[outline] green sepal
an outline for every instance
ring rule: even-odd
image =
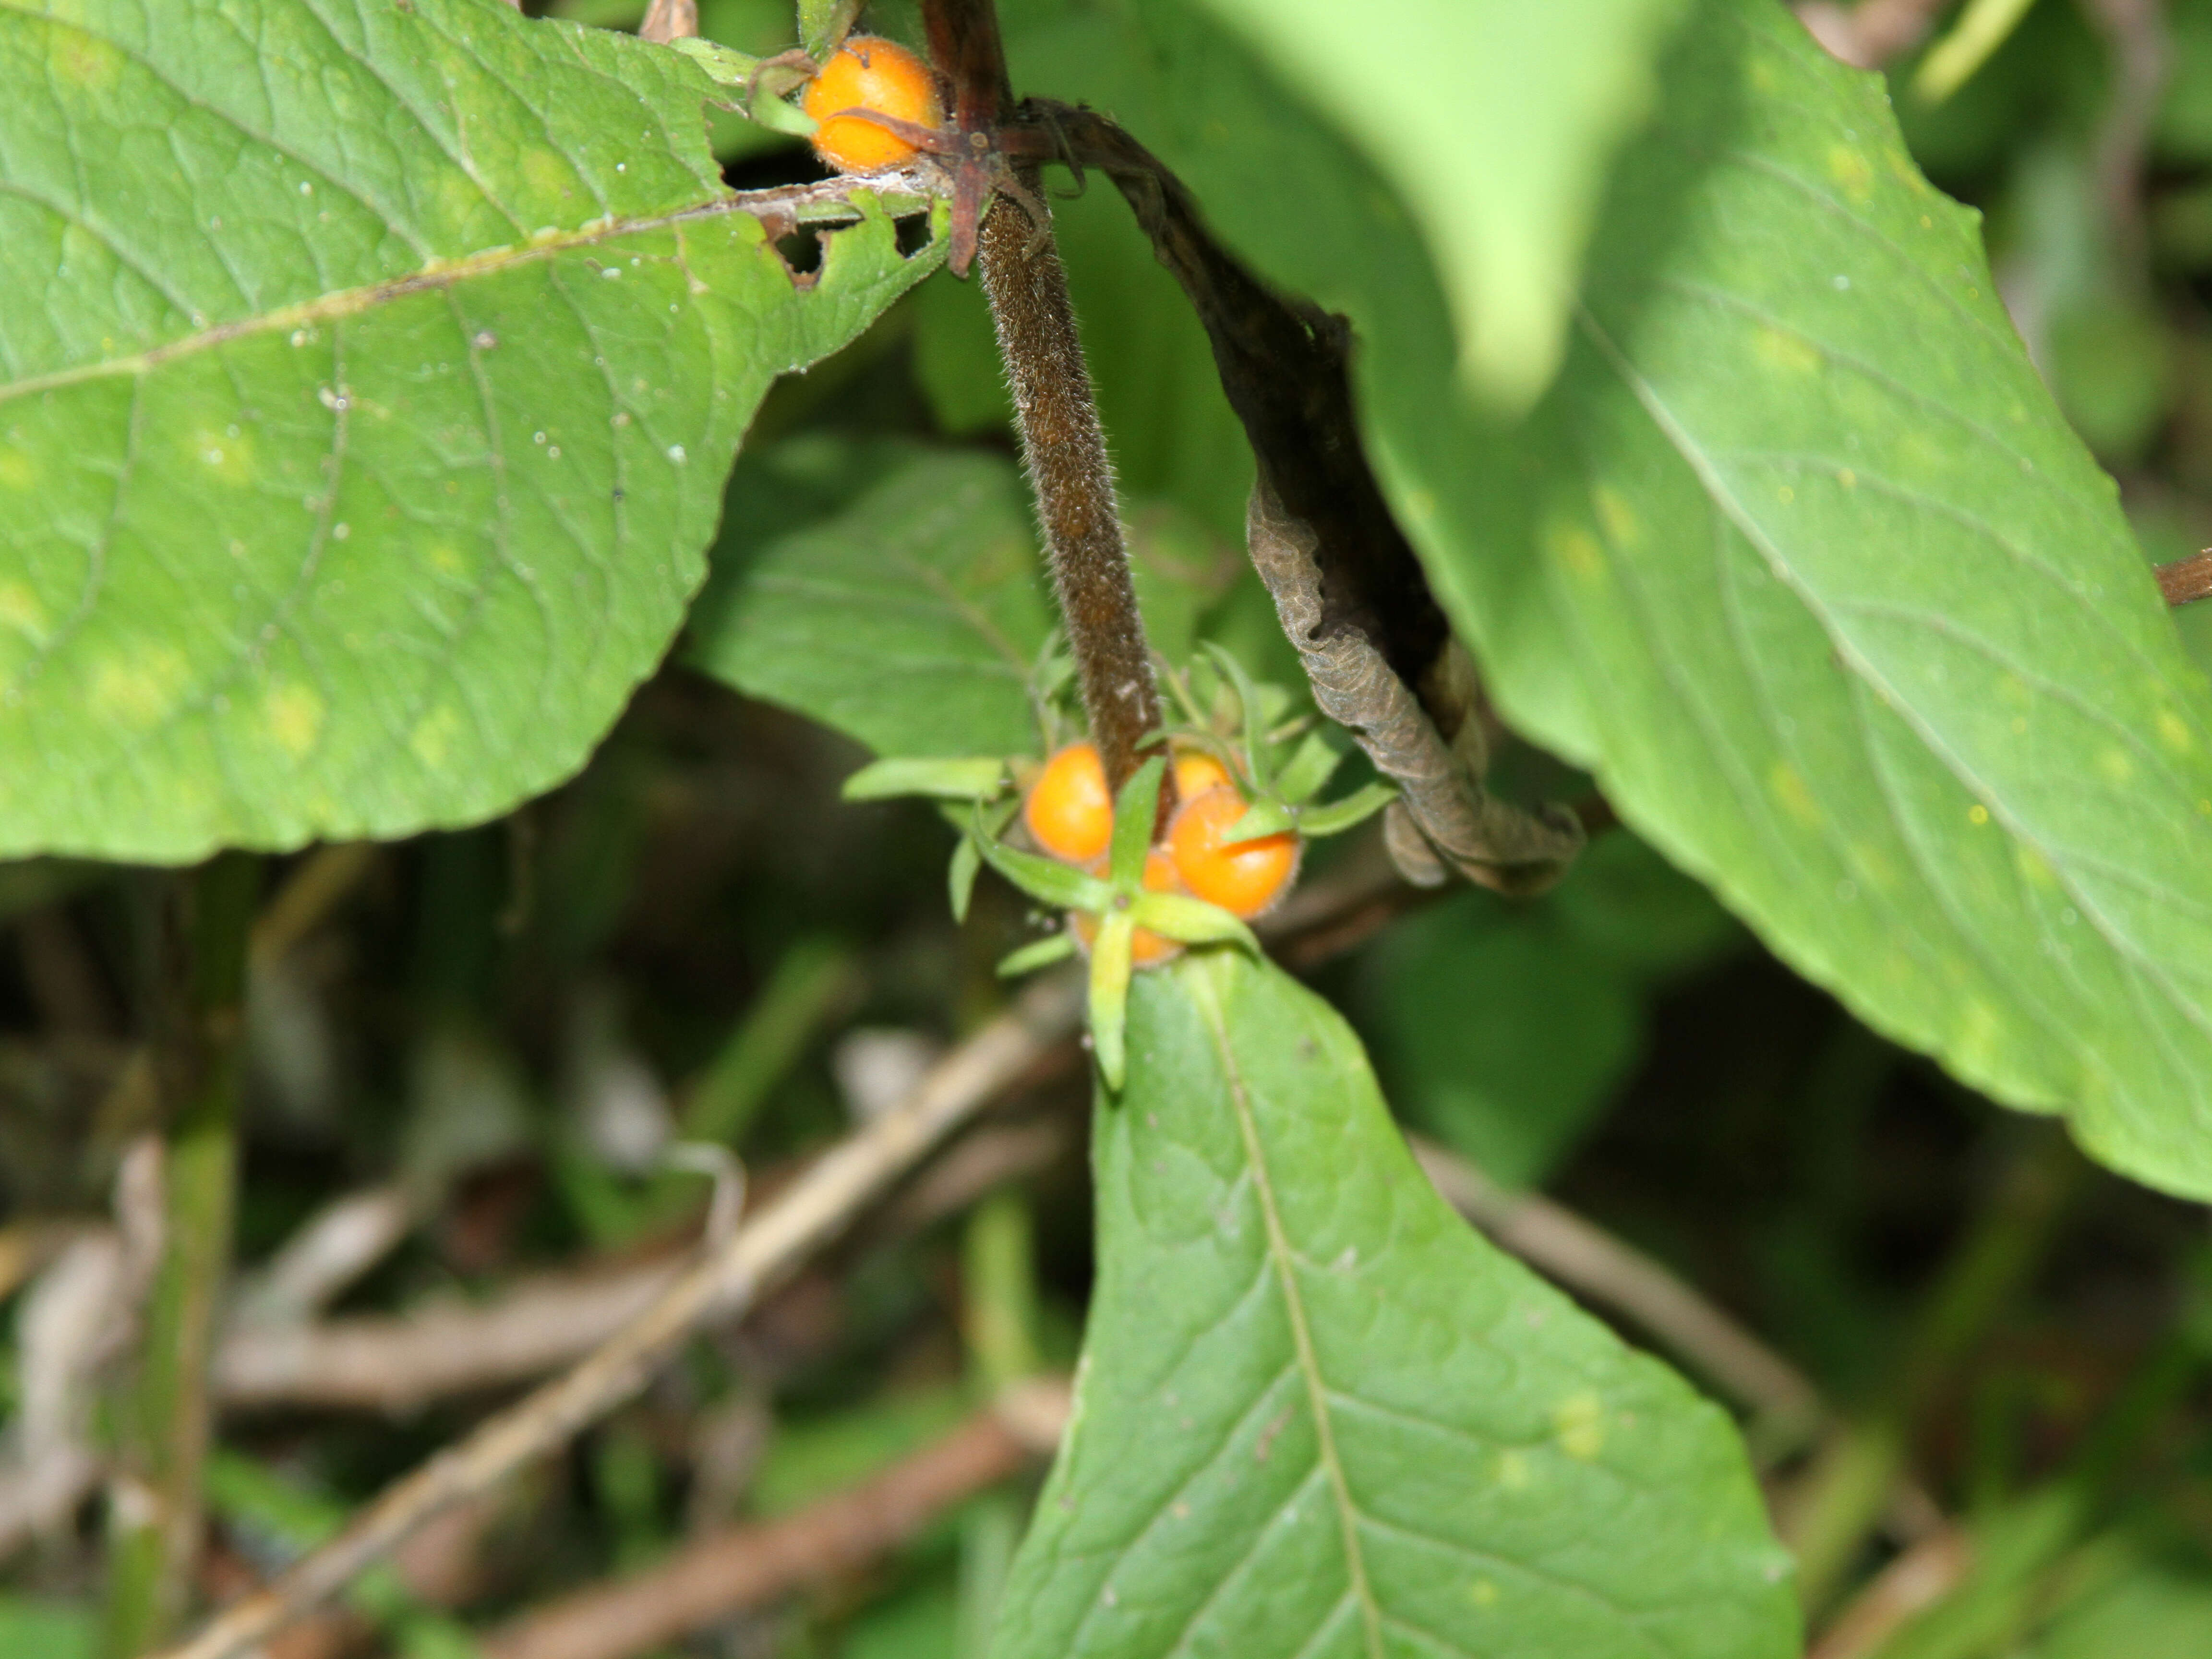
[[[1259,942],[1246,924],[1225,909],[1187,896],[1147,893],[1133,900],[1127,913],[1133,923],[1184,945],[1229,943],[1256,956]]]
[[[995,970],[1000,977],[1011,978],[1029,973],[1066,959],[1076,952],[1076,942],[1068,932],[1062,930],[1015,951],[1000,960]]]
[[[883,799],[907,796],[922,796],[942,799],[981,801],[997,799],[1010,781],[1005,760],[996,757],[964,757],[961,758],[885,758],[871,763],[848,776],[841,788],[841,797],[848,801]]]
[[[975,881],[982,863],[977,843],[972,836],[963,833],[957,842],[948,866],[947,878],[951,910],[956,923],[963,924],[972,896]]]
[[[1088,990],[1089,1022],[1094,1054],[1109,1091],[1119,1093],[1126,1079],[1125,1028],[1135,923],[1131,911],[1117,910],[1105,915],[1091,949]]]
[[[1322,730],[1316,730],[1308,734],[1293,756],[1278,775],[1273,793],[1279,800],[1296,806],[1308,801],[1319,793],[1342,763],[1345,751],[1335,745]]]
[[[1360,823],[1396,799],[1398,792],[1388,784],[1372,783],[1340,799],[1298,811],[1295,823],[1299,833],[1310,838],[1337,835]]]
[[[864,3],[864,0],[799,0],[798,21],[802,48],[819,64],[838,48],[850,32]]]
[[[693,60],[717,84],[743,89],[744,95],[740,112],[760,125],[802,137],[811,137],[818,124],[784,95],[805,82],[805,72],[789,65],[775,64],[705,38],[694,36],[669,42],[673,48]]]
[[[1103,912],[1111,904],[1115,895],[1113,887],[1082,872],[1045,857],[1018,851],[1000,842],[987,828],[979,810],[969,833],[983,860],[1024,893],[1054,908]]]
[[[1300,821],[1299,814],[1277,799],[1267,798],[1253,802],[1223,838],[1223,845],[1232,845],[1295,830]]]
[[[1220,672],[1230,682],[1238,698],[1243,732],[1244,750],[1255,792],[1268,793],[1272,770],[1267,732],[1267,718],[1259,690],[1236,656],[1217,642],[1206,641],[1204,647]]]
[[[1157,755],[1139,766],[1119,791],[1109,861],[1109,879],[1117,890],[1133,893],[1140,888],[1147,854],[1152,847],[1160,788],[1166,765],[1165,757]]]

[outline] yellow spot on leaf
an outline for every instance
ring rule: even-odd
[[[189,449],[191,458],[227,484],[240,489],[252,483],[255,477],[255,449],[252,439],[241,431],[235,435],[224,432],[201,431],[190,440]]]
[[[1827,160],[1829,174],[1851,202],[1863,204],[1871,199],[1875,170],[1861,152],[1842,145],[1831,147]]]
[[[2179,753],[2188,753],[2193,749],[2193,739],[2187,724],[2170,709],[2160,709],[2156,717],[2156,726],[2161,739],[2171,748]]]
[[[1779,486],[1777,492],[1778,499],[1781,504],[1787,505],[1791,504],[1795,499],[1795,492],[1793,488],[1788,485]]]
[[[1849,468],[1839,469],[1837,477],[1838,482],[1842,488],[1847,491],[1855,489],[1857,480],[1855,471]]]
[[[1760,360],[1769,366],[1797,374],[1818,374],[1825,362],[1824,353],[1802,336],[1766,324],[1759,326],[1754,337],[1754,349]]]
[[[27,492],[35,488],[40,479],[40,469],[31,457],[21,450],[9,446],[0,446],[0,485],[11,490]]]
[[[134,650],[127,659],[111,659],[93,672],[88,703],[94,717],[128,729],[142,731],[152,727],[173,712],[188,678],[188,665],[183,654],[173,647],[156,646]]]
[[[118,82],[125,60],[121,49],[95,34],[73,30],[58,30],[50,35],[50,68],[54,80],[61,85],[95,92],[111,89]]]
[[[1607,569],[1603,550],[1595,536],[1580,525],[1562,521],[1553,523],[1546,538],[1553,559],[1575,575],[1589,582],[1595,582],[1605,576]]]
[[[526,183],[535,191],[544,196],[568,196],[574,189],[574,177],[568,164],[552,151],[543,148],[532,149],[524,156],[523,171]]]
[[[465,568],[464,559],[456,550],[448,544],[440,544],[430,548],[428,556],[432,567],[441,574],[459,577]]]
[[[1626,498],[1610,486],[1600,485],[1593,491],[1593,505],[1607,539],[1620,551],[1633,550],[1643,540],[1643,528],[1639,519]]]
[[[425,766],[434,769],[444,764],[451,754],[454,739],[459,734],[460,717],[450,705],[442,705],[428,713],[416,726],[410,738],[410,748]]]
[[[1495,1605],[1498,1599],[1498,1589],[1490,1578],[1476,1578],[1468,1587],[1468,1598],[1471,1604],[1478,1607],[1486,1608]]]
[[[1602,1402],[1595,1392],[1584,1391],[1565,1400],[1553,1411],[1553,1420],[1561,1449],[1570,1456],[1584,1462],[1595,1459],[1603,1449],[1606,1435]]]
[[[1509,1490],[1516,1490],[1526,1487],[1529,1482],[1529,1471],[1526,1456],[1519,1451],[1509,1450],[1501,1453],[1497,1460],[1496,1478],[1498,1485]]]
[[[1985,805],[1977,803],[1969,807],[1967,816],[1970,823],[1977,826],[1986,825],[1990,821],[1990,814]]]
[[[314,746],[322,728],[326,712],[325,702],[313,688],[296,681],[273,685],[264,697],[264,715],[271,734],[282,748],[295,759],[304,758]]]
[[[2015,864],[2017,871],[2024,881],[2033,886],[2050,888],[2057,886],[2055,874],[2048,862],[2035,848],[2023,842],[2015,843]]]
[[[44,644],[49,625],[49,617],[36,592],[27,584],[16,580],[0,580],[0,626],[29,637],[35,643]]]
[[[1824,821],[1820,808],[1802,775],[1787,762],[1777,760],[1770,769],[1768,781],[1770,791],[1778,804],[1802,825],[1808,829],[1819,829]]]
[[[2108,748],[2100,753],[2098,758],[2098,769],[2106,780],[2116,786],[2124,786],[2130,781],[2134,769],[2131,758],[2124,751],[2116,748]]]

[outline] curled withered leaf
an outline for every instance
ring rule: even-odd
[[[1531,811],[1490,796],[1480,785],[1480,723],[1466,718],[1458,745],[1446,744],[1419,700],[1363,629],[1329,623],[1315,530],[1285,509],[1263,465],[1248,509],[1248,547],[1289,639],[1300,653],[1320,709],[1352,732],[1379,770],[1402,791],[1385,818],[1386,843],[1401,873],[1418,885],[1438,885],[1451,871],[1500,892],[1525,894],[1540,891],[1561,875],[1583,843],[1582,826],[1571,812],[1554,805]]]
[[[1486,762],[1473,674],[1367,465],[1358,438],[1348,368],[1352,334],[1346,320],[1273,292],[1214,241],[1182,181],[1117,125],[1090,111],[1032,99],[1022,105],[1018,121],[1069,162],[1106,172],[1129,202],[1160,259],[1183,287],[1209,337],[1224,391],[1254,449],[1259,474],[1248,519],[1250,553],[1327,714],[1354,732],[1376,763],[1404,793],[1386,819],[1386,840],[1402,873],[1419,884],[1435,885],[1451,871],[1501,892],[1533,893],[1556,881],[1583,843],[1582,824],[1562,806],[1528,811],[1488,797],[1481,786]]]

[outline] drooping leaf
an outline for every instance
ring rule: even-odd
[[[1650,110],[1653,58],[1687,7],[1679,0],[1204,0],[1305,102],[1334,120],[1398,191],[1443,272],[1466,370],[1482,391],[1506,406],[1523,407],[1540,392],[1562,359],[1580,262],[1614,148]]]
[[[993,1651],[1000,1659],[1142,1659],[1199,1654],[1552,1658],[1614,1654],[1711,1659],[1795,1655],[1796,1621],[1784,1557],[1770,1539],[1742,1452],[1723,1414],[1474,1234],[1441,1203],[1395,1136],[1353,1037],[1322,1003],[1274,969],[1219,951],[1135,977],[1128,995],[1127,1085],[1095,1120],[1101,1263],[1073,1422],[1012,1575]]]
[[[1013,465],[1000,455],[807,438],[781,445],[739,465],[713,580],[695,611],[689,662],[741,690],[797,709],[892,757],[1032,753],[1040,741],[1028,683],[1050,623],[1025,491]],[[839,504],[819,519],[788,505],[791,499]],[[763,524],[755,525],[749,501],[762,501]]]
[[[422,0],[332,10],[298,0],[137,5],[88,0],[0,12],[0,855],[50,848],[148,860],[187,860],[221,843],[283,848],[315,837],[385,836],[494,815],[573,770],[663,652],[701,575],[730,455],[769,381],[841,346],[938,258],[902,257],[883,214],[832,237],[812,282],[796,281],[753,215],[735,210],[705,143],[706,77],[678,52],[569,24],[531,21],[491,0]]]
[[[1457,391],[1443,357],[1449,313],[1413,238],[1374,175],[1276,93],[1237,47],[1167,0],[1135,0],[1127,32],[1100,23],[1061,63],[1073,94],[1109,106],[1187,177],[1228,237],[1283,284],[1351,313],[1360,330],[1359,404],[1383,483],[1510,721],[1597,775],[1623,815],[1746,917],[1779,953],[1887,1035],[1936,1054],[1967,1081],[2021,1107],[2066,1110],[2086,1147],[2137,1178],[2183,1193],[2212,1194],[2212,696],[2181,650],[2104,478],[2040,386],[2003,317],[1970,218],[1921,180],[1874,80],[1838,67],[1768,0],[1704,0],[1662,69],[1659,113],[1614,181],[1571,357],[1557,386],[1523,427],[1502,430]]]

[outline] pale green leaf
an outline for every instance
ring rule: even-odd
[[[1297,825],[1302,834],[1310,837],[1324,837],[1340,834],[1358,825],[1398,797],[1398,790],[1389,784],[1371,782],[1346,797],[1304,808],[1297,814]]]
[[[1100,1263],[1073,1421],[1011,1580],[993,1652],[1001,1659],[1155,1659],[1196,1653],[1381,1659],[1511,1655],[1516,1659],[1783,1659],[1799,1651],[1786,1558],[1768,1535],[1758,1492],[1726,1417],[1469,1231],[1428,1186],[1389,1122],[1355,1040],[1327,1006],[1273,968],[1218,951],[1136,977],[1127,1007],[1128,1082],[1095,1117]]]
[[[1070,933],[1061,931],[1016,950],[1001,959],[995,970],[999,976],[1009,978],[1020,976],[1065,960],[1077,952],[1076,943]]]
[[[816,281],[797,283],[750,213],[735,210],[705,143],[706,76],[678,52],[569,24],[531,21],[492,0],[422,0],[331,10],[298,0],[84,1],[0,12],[0,856],[45,848],[148,860],[187,860],[223,842],[278,848],[317,837],[387,836],[492,816],[573,771],[665,649],[701,576],[730,456],[768,383],[842,345],[938,259],[901,258],[886,217],[833,236]]]
[[[1132,903],[1130,913],[1135,924],[1184,944],[1232,944],[1255,956],[1259,949],[1257,940],[1245,923],[1229,911],[1194,897],[1177,894],[1142,893]]]
[[[841,787],[841,798],[852,801],[890,799],[916,795],[963,801],[989,800],[1000,794],[1008,784],[1006,761],[995,757],[944,758],[893,758],[872,763],[848,776]]]
[[[1304,101],[1327,116],[1360,148],[1403,199],[1444,277],[1466,371],[1483,391],[1504,405],[1524,408],[1544,388],[1560,361],[1580,265],[1613,149],[1650,110],[1653,57],[1687,8],[1682,0],[1204,0]]]
[[[888,757],[1035,753],[1040,741],[1029,688],[1031,668],[1050,627],[1025,489],[1011,461],[983,453],[849,443],[826,437],[793,441],[744,459],[736,473],[714,579],[694,613],[690,663],[736,687],[834,726]]]

